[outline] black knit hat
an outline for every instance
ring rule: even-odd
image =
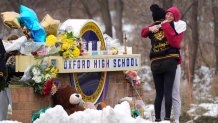
[[[157,4],[152,4],[150,7],[151,12],[152,10],[152,16],[154,21],[157,21],[164,20],[166,11],[158,6]]]

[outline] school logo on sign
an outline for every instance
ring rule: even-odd
[[[84,101],[87,102],[97,103],[103,101],[106,97],[108,88],[109,80],[109,76],[107,72],[88,72],[86,73],[74,73],[73,76],[73,80],[72,85],[74,85],[79,93],[82,95]],[[88,42],[92,42],[92,48],[93,50],[97,50],[97,41],[101,41],[101,49],[104,50],[105,50],[105,44],[103,36],[101,31],[97,25],[93,22],[87,22],[80,31],[80,36],[88,45]]]

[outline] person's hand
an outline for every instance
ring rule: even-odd
[[[154,33],[158,32],[160,27],[158,25],[154,25],[154,26],[149,27],[149,31],[153,32]]]
[[[164,20],[164,21],[160,23],[162,24],[167,22],[171,22],[168,20]]]
[[[3,77],[4,73],[3,75],[3,72],[0,72],[0,77]]]

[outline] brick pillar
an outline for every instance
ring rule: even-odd
[[[116,71],[114,72],[109,72],[109,86],[105,102],[106,104],[111,106],[115,106],[121,98],[129,96],[129,91],[130,87],[129,89],[130,84],[126,81],[124,77],[124,73],[121,71]]]
[[[49,95],[47,96],[42,96],[38,94],[35,94],[32,87],[11,87],[12,103],[12,120],[16,120],[23,123],[31,123],[31,118],[33,113],[35,113],[39,110],[49,105],[51,101],[49,100],[51,99]]]
[[[113,72],[109,72],[109,77],[110,75],[109,82],[109,86],[107,94],[105,101],[106,104],[111,106],[115,106],[121,98],[126,97],[134,97],[134,99],[139,99],[139,97],[136,91],[136,89],[141,97],[143,94],[142,90],[142,86],[136,86],[133,89],[130,83],[130,82],[125,79],[124,74],[122,71],[115,71]]]

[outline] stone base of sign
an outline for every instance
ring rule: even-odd
[[[35,113],[39,110],[50,105],[51,100],[50,96],[42,96],[38,94],[35,94],[32,87],[11,87],[12,105],[12,120],[15,120],[24,123],[31,123],[31,118],[33,113]]]

